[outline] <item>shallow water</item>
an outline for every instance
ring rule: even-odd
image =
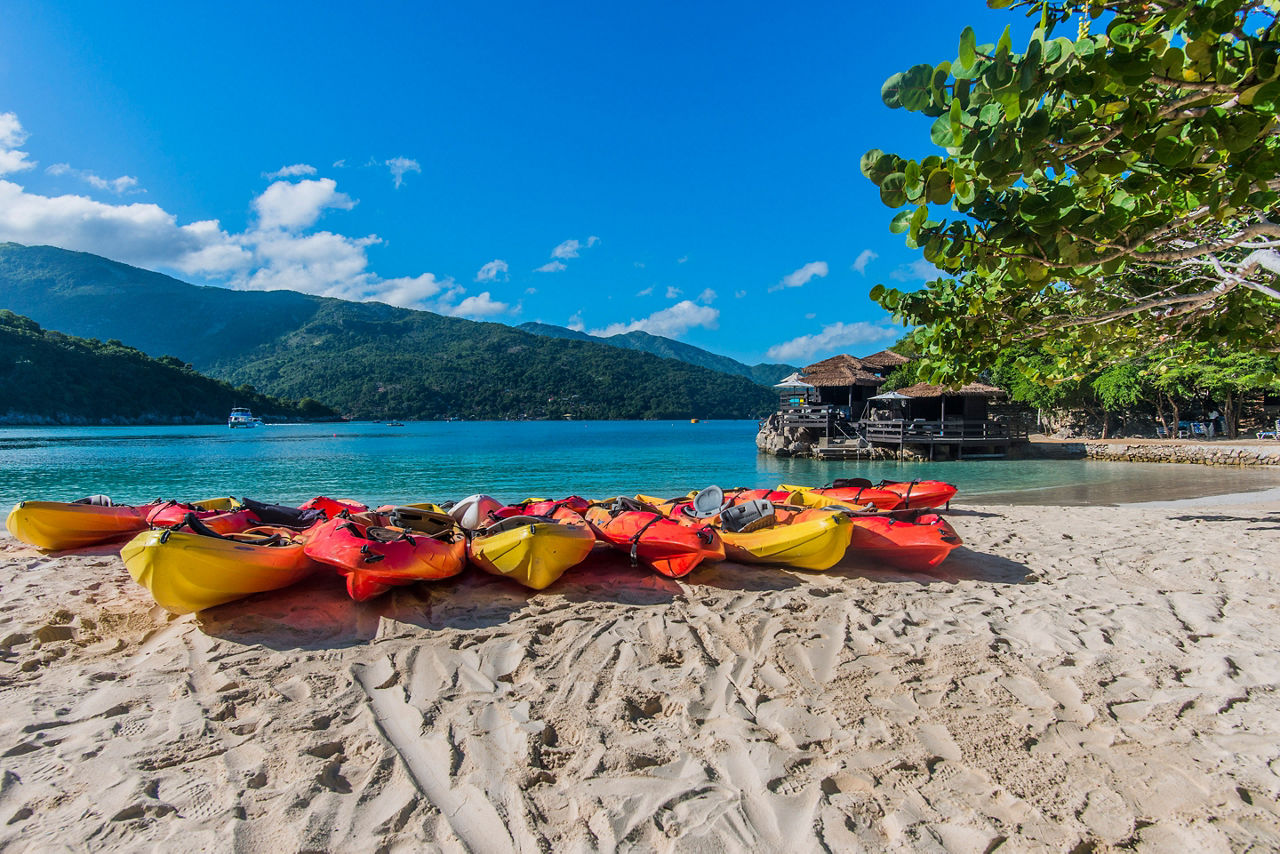
[[[821,485],[837,477],[863,476],[875,480],[943,479],[960,486],[960,500],[969,503],[1102,504],[1182,498],[1280,487],[1280,470],[1082,461],[838,462],[778,458],[756,453],[754,421],[714,421],[695,424],[679,422],[408,422],[403,428],[370,423],[280,425],[232,431],[224,426],[0,428],[0,508],[24,499],[69,500],[98,492],[130,504],[160,497],[191,499],[230,494],[293,503],[321,493],[375,502],[455,499],[474,492],[488,492],[503,500],[576,493],[596,497],[643,492],[667,496],[708,485],[765,487],[782,482]]]

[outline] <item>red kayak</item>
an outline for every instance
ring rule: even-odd
[[[323,496],[318,496],[299,506],[299,510],[317,509],[322,510],[329,519],[337,518],[343,511],[353,514],[369,511],[369,506],[356,501],[345,499],[334,499]]]
[[[531,499],[521,503],[507,506],[493,512],[499,518],[510,518],[514,516],[540,516],[553,517],[559,509],[565,508],[579,515],[584,514],[590,505],[590,501],[575,495],[563,499],[553,500]]]
[[[879,488],[893,492],[901,497],[901,503],[897,509],[910,509],[935,508],[947,505],[957,492],[957,486],[935,480],[901,482],[883,481],[879,484]]]
[[[937,514],[904,514],[905,518],[896,519],[888,516],[851,516],[853,529],[849,553],[872,561],[888,563],[901,569],[912,571],[924,571],[939,565],[962,541],[948,522]]]
[[[204,503],[187,503],[168,501],[154,506],[146,515],[146,523],[152,527],[172,527],[183,523],[188,515],[192,515],[210,530],[221,535],[243,532],[262,523],[258,516],[251,510],[242,506],[225,506],[240,504],[232,499],[221,499]]]
[[[653,508],[632,499],[619,499],[607,505],[592,505],[585,516],[600,540],[631,556],[633,563],[639,562],[666,576],[676,578],[685,576],[704,560],[725,560],[724,544],[715,529],[705,524],[686,524],[667,517]]]
[[[456,527],[438,536],[421,536],[406,529],[368,525],[349,519],[337,518],[317,525],[304,548],[306,555],[313,560],[333,566],[346,577],[347,588],[352,600],[364,601],[386,592],[392,587],[406,585],[423,580],[435,580],[455,576],[464,569],[466,558],[466,538]]]

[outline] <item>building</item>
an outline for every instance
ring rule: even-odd
[[[1002,417],[992,417],[990,402],[1006,396],[1001,388],[974,382],[955,389],[920,383],[885,394],[878,393],[891,371],[910,362],[909,358],[887,350],[863,357],[841,354],[807,366],[800,375],[787,378],[794,384],[780,394],[780,412],[784,423],[818,432],[817,455],[824,457],[858,457],[870,446],[928,457],[1004,456],[1012,443],[1026,440],[1026,431]]]

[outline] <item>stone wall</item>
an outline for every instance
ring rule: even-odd
[[[1212,442],[1192,444],[1133,444],[1102,442],[1082,442],[1084,456],[1089,459],[1118,461],[1188,463],[1211,465],[1280,465],[1280,442],[1253,445],[1217,444]]]

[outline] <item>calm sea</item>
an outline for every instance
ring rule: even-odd
[[[69,500],[100,492],[127,504],[162,498],[196,499],[221,495],[248,496],[271,501],[298,502],[318,494],[382,503],[452,499],[483,491],[505,500],[578,494],[596,498],[643,492],[667,497],[708,485],[765,487],[782,482],[821,485],[836,477],[861,476],[873,479],[943,479],[960,486],[960,500],[975,502],[1068,504],[1140,501],[1246,491],[1280,486],[1280,472],[1273,470],[1073,461],[984,461],[931,463],[865,463],[783,459],[756,453],[754,421],[672,422],[408,422],[403,428],[371,423],[284,425],[234,430],[221,426],[177,427],[0,428],[0,508],[24,499]]]

